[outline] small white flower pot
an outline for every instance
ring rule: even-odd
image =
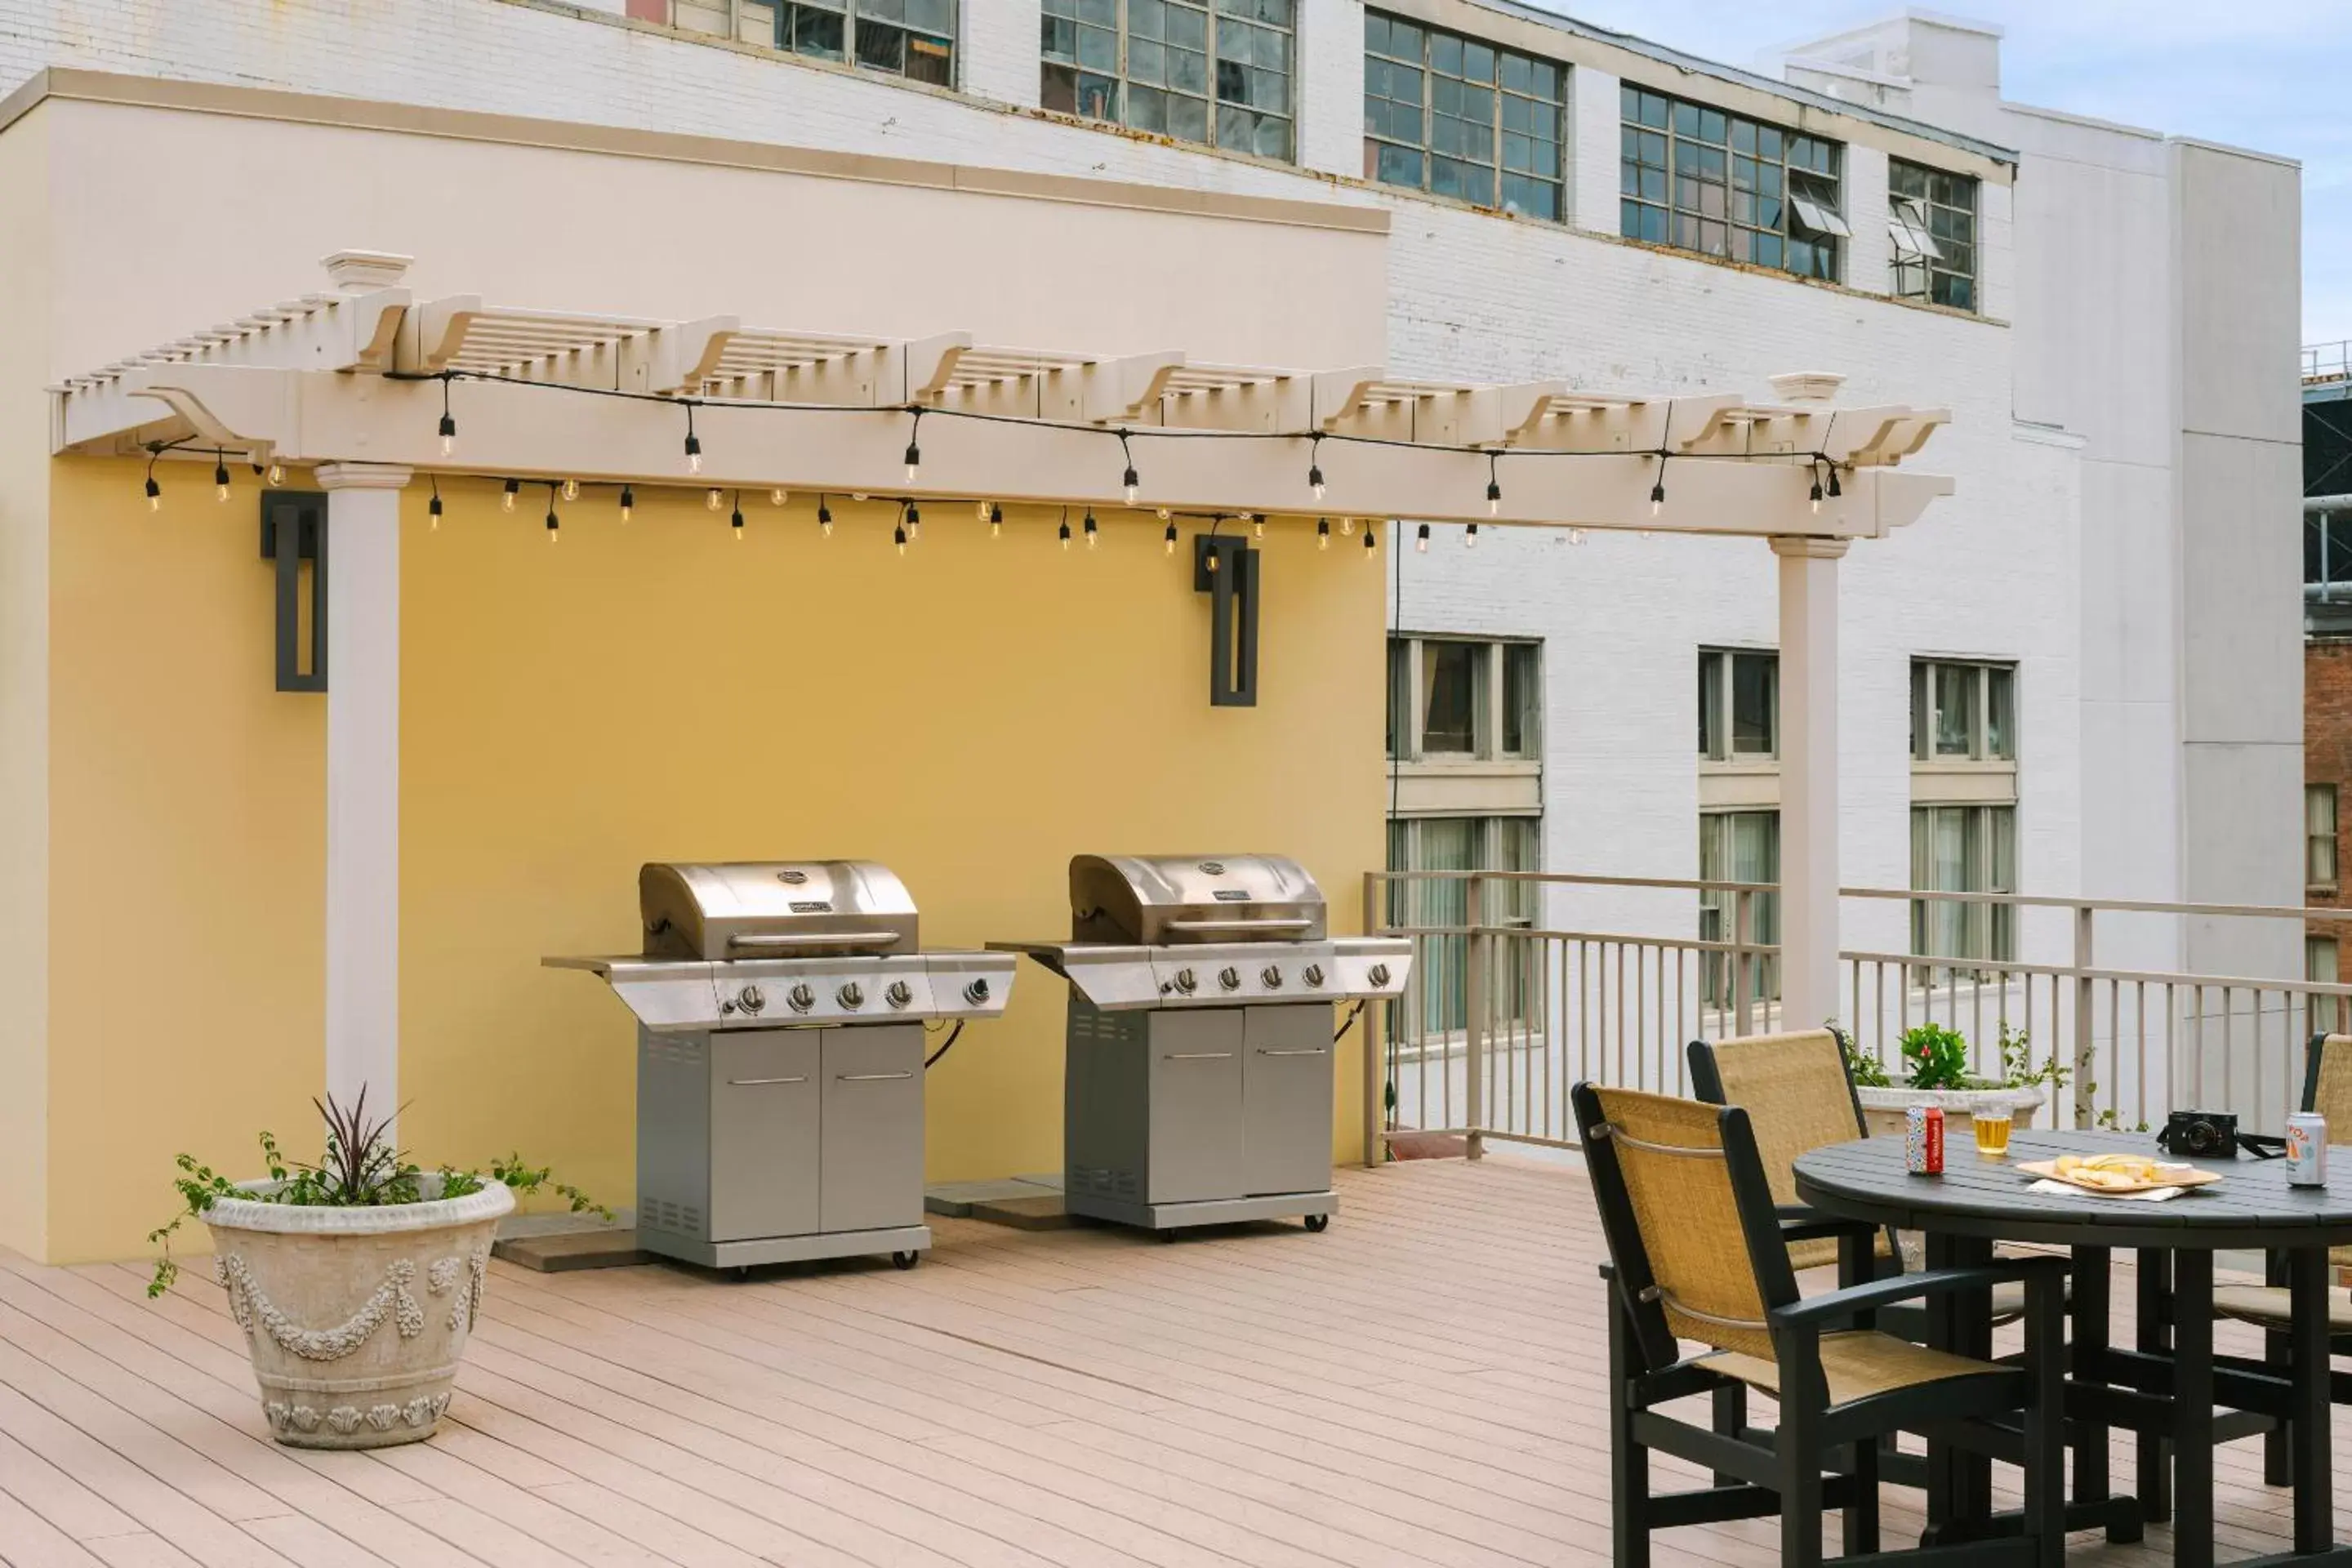
[[[1904,1132],[1910,1108],[1934,1106],[1942,1109],[1947,1116],[1947,1144],[1963,1144],[1973,1139],[1971,1125],[1979,1110],[2008,1110],[2017,1127],[2031,1128],[2045,1102],[2044,1090],[2039,1088],[2002,1088],[1955,1090],[1927,1090],[1896,1087],[1859,1087],[1856,1090],[1869,1131],[1874,1135]]]
[[[446,1406],[482,1295],[496,1221],[514,1208],[512,1191],[494,1180],[480,1192],[457,1198],[373,1207],[298,1206],[233,1198],[218,1198],[204,1216],[215,1242],[215,1275],[227,1292],[231,1312],[246,1332],[266,1416],[278,1442],[305,1447],[368,1448],[414,1442],[430,1436]],[[241,1183],[242,1191],[269,1191],[271,1183]],[[424,1191],[437,1192],[438,1176],[426,1176]]]

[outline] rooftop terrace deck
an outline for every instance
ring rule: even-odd
[[[1498,1157],[1339,1172],[1344,1208],[1325,1236],[1271,1226],[1165,1245],[1112,1231],[1022,1232],[948,1220],[923,1267],[786,1268],[743,1284],[655,1267],[545,1277],[499,1265],[450,1417],[432,1442],[369,1455],[291,1451],[268,1441],[238,1334],[200,1268],[162,1303],[143,1299],[142,1268],[44,1268],[0,1253],[0,1559],[15,1568],[90,1565],[670,1563],[695,1568],[756,1564],[1193,1565],[1522,1565],[1606,1561],[1609,1545],[1598,1226],[1580,1175]],[[2220,1455],[2224,1551],[2248,1554],[2287,1547],[2287,1496],[2260,1485],[2258,1446],[2239,1443]],[[1778,1556],[1767,1521],[1664,1536],[1667,1563],[1762,1565]],[[2166,1531],[2137,1548],[2077,1536],[2070,1558],[2101,1564],[2169,1561]],[[1916,1494],[1889,1490],[1889,1531],[1916,1531]],[[2352,1518],[2352,1467],[2337,1466],[2338,1519]],[[2116,1483],[2129,1486],[2129,1445],[2116,1443]]]

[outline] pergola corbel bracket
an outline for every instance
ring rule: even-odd
[[[1080,373],[1082,385],[1080,416],[1087,422],[1100,425],[1126,425],[1135,423],[1146,410],[1160,402],[1174,373],[1186,363],[1181,352],[1168,351],[1088,363]]]
[[[467,337],[475,321],[484,312],[480,295],[459,295],[433,300],[415,308],[415,322],[412,339],[411,362],[398,368],[436,374],[449,368],[465,348]]]
[[[1302,434],[1311,430],[1330,433],[1339,431],[1364,405],[1370,393],[1385,375],[1385,367],[1374,365],[1313,373],[1307,380],[1309,404],[1307,421],[1295,428]]]
[[[625,341],[621,348],[625,384],[660,395],[680,395],[697,393],[718,374],[720,362],[742,326],[740,317],[726,314],[656,329],[643,336]]]

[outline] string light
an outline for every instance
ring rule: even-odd
[[[437,531],[444,510],[444,503],[437,491],[437,477],[428,477],[431,487],[431,496],[428,504],[429,531]]]
[[[990,504],[986,500],[975,500],[975,513],[977,521],[984,523],[989,521]]]
[[[226,467],[224,455],[216,450],[216,464],[214,477],[218,501],[226,503],[230,498],[231,492],[228,473]]]
[[[155,464],[160,455],[161,447],[150,446],[151,454],[143,490],[152,513],[160,512],[161,505],[161,488],[155,477]]]
[[[283,463],[273,460],[268,467],[267,474],[268,482],[273,486],[280,485],[285,481],[286,472]]]
[[[777,487],[771,489],[770,498],[772,506],[781,508],[786,504],[788,498],[787,490],[782,487]]]
[[[1061,549],[1066,552],[1069,547],[1072,537],[1072,532],[1066,517],[1066,508],[1064,508],[1058,530],[1058,538]]]
[[[562,498],[567,502],[578,500],[580,486],[576,478],[566,478],[562,484]]]
[[[502,510],[509,513],[514,512],[520,485],[517,479],[509,478],[504,481],[501,502]]]
[[[441,375],[444,396],[444,408],[438,423],[439,448],[442,457],[448,458],[454,453],[457,427],[450,408],[450,389],[451,373],[445,371]]]
[[[1178,542],[1178,530],[1172,519],[1166,523],[1163,536],[1165,554],[1171,557],[1175,552]],[[1160,514],[1164,517],[1168,515],[1164,509]]]
[[[1329,548],[1330,531],[1329,519],[1326,517],[1318,520],[1318,547],[1319,551],[1326,551]]]
[[[1479,525],[1473,521],[1466,525],[1464,536],[1464,545],[1465,549],[1475,549],[1477,542]]]
[[[1161,521],[1169,521],[1171,517],[1171,512],[1170,508],[1162,506],[1156,509],[1156,515]]]
[[[905,513],[907,507],[902,504],[902,513],[900,521],[894,528],[894,543],[898,555],[903,559],[909,540],[905,523]]]
[[[635,505],[633,488],[625,483],[620,493],[619,503],[621,521],[625,526],[631,521]]]
[[[834,519],[828,505],[826,497],[820,493],[817,519],[822,539],[829,539],[833,536]]]
[[[1137,503],[1139,490],[1139,479],[1132,458],[1128,430],[1120,430],[1118,435],[1125,461],[1122,481],[1125,503],[1131,508]]]
[[[1663,448],[1658,454],[1658,468],[1654,485],[1650,493],[1650,515],[1654,517],[1660,514],[1666,498],[1663,479],[1669,456]]]
[[[1842,497],[1842,490],[1839,479],[1838,464],[1827,461],[1828,476],[1827,495],[1833,500]]]
[[[919,542],[922,520],[919,505],[910,499],[905,508],[905,526],[909,541]]]
[[[1430,523],[1424,521],[1418,524],[1415,545],[1416,552],[1427,553],[1431,534]]]
[[[1351,516],[1342,516],[1339,531],[1343,537],[1352,535],[1355,525],[1355,519]]]
[[[1498,453],[1490,452],[1490,479],[1486,493],[1491,517],[1498,515],[1502,494],[1498,478]]]
[[[1572,546],[1581,546],[1586,541],[1586,531],[1580,527],[1572,527],[1569,530],[1568,538],[1569,543]]]
[[[1087,548],[1091,551],[1097,547],[1097,523],[1090,507],[1084,517],[1083,529]]]
[[[698,475],[702,469],[702,446],[694,426],[694,402],[688,400],[684,403],[687,418],[687,430],[684,442],[684,450],[689,473]]]
[[[721,489],[714,486],[708,489],[706,495],[706,510],[715,513],[720,510],[724,497]]]
[[[1307,479],[1309,487],[1314,499],[1318,504],[1326,498],[1327,487],[1323,473],[1319,467],[1319,447],[1324,435],[1318,431],[1310,437],[1310,463]]]
[[[1818,466],[1812,466],[1812,478],[1810,489],[1810,502],[1811,514],[1819,515],[1823,497],[1823,487]]]
[[[924,410],[918,406],[909,409],[912,419],[909,441],[905,452],[905,468],[907,482],[910,485],[916,482],[921,460],[919,443],[919,423]]]
[[[740,493],[739,489],[734,495],[733,505],[730,517],[731,536],[739,544],[742,537],[745,522],[740,504]]]
[[[1370,559],[1377,550],[1377,529],[1368,523],[1362,537],[1363,545],[1367,560]]]
[[[1264,540],[1266,520],[1264,513],[1252,514],[1254,538]]]
[[[991,503],[987,509],[992,540],[1001,538],[1003,521],[1003,513],[1001,505]]]
[[[560,525],[556,504],[558,487],[551,482],[549,486],[550,492],[549,508],[545,520],[545,526],[550,545],[553,545],[560,541]]]

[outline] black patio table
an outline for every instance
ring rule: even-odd
[[[2215,1562],[2213,1445],[2288,1421],[2294,1551],[2259,1563],[2352,1563],[2352,1547],[2337,1546],[2333,1521],[2327,1248],[2352,1242],[2352,1150],[2339,1150],[2326,1188],[2289,1187],[2283,1161],[2196,1161],[2226,1179],[2162,1203],[2034,1191],[2017,1163],[2066,1153],[2157,1152],[2148,1135],[2077,1131],[2017,1132],[2007,1159],[1980,1156],[1970,1144],[1949,1145],[1942,1176],[1909,1174],[1900,1135],[1831,1145],[1799,1157],[1794,1170],[1799,1198],[1823,1213],[1927,1234],[1930,1268],[1990,1260],[1996,1240],[2064,1246],[2074,1251],[2068,1412],[2074,1430],[2075,1504],[2108,1500],[2106,1430],[2119,1426],[2137,1434],[2141,1514],[2166,1517],[2164,1446],[2171,1445],[2175,1563],[2208,1568]],[[2257,1249],[2283,1258],[2292,1301],[2291,1376],[2263,1376],[2258,1368],[2214,1361],[2212,1258],[2218,1249]],[[1929,1515],[1941,1538],[1961,1539],[1990,1519],[1990,1463],[1931,1444]],[[2114,1349],[2109,1341],[2108,1264],[2115,1247],[2138,1250],[2137,1349]],[[1990,1298],[1981,1291],[1954,1303],[1936,1325],[1939,1343],[1962,1354],[1991,1354]],[[2217,1398],[2237,1415],[2216,1415]]]

